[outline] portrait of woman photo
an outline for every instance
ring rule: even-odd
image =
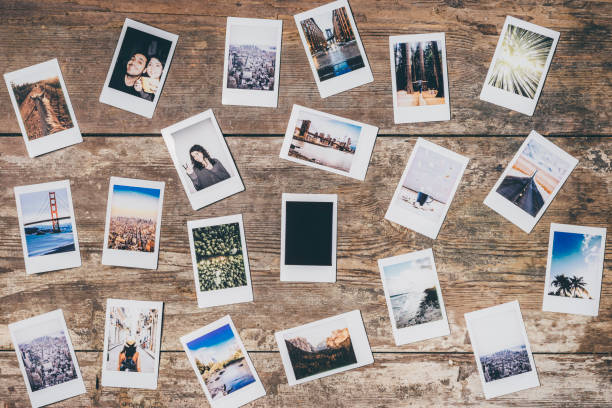
[[[108,87],[133,95],[152,102],[158,89],[162,86],[161,79],[172,42],[132,28],[128,26]]]
[[[196,191],[202,190],[219,182],[230,178],[230,175],[221,162],[216,158],[211,157],[207,150],[198,144],[194,144],[189,150],[190,160],[183,165],[187,174],[191,180]]]

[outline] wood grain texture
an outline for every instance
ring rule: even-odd
[[[251,407],[322,407],[331,406],[345,408],[361,407],[376,408],[397,406],[432,407],[468,406],[489,407],[607,407],[612,399],[611,379],[612,357],[593,355],[534,355],[535,363],[542,386],[487,401],[483,399],[481,386],[472,354],[374,354],[374,364],[297,386],[288,386],[278,353],[262,352],[249,354],[268,394],[246,406]],[[102,352],[77,352],[77,357],[88,393],[53,405],[55,407],[133,407],[148,408],[171,407],[207,407],[205,396],[187,359],[183,352],[167,352],[161,354],[158,389],[154,391],[100,387]],[[14,352],[0,352],[0,403],[9,395],[11,400],[5,401],[5,408],[29,407],[26,390]]]
[[[377,0],[375,8],[368,0],[352,0],[351,6],[373,72],[374,82],[325,99],[320,98],[292,15],[326,2],[271,1],[195,2],[184,0],[169,3],[159,0],[146,3],[92,0],[66,3],[55,0],[44,2],[6,0],[0,3],[3,19],[0,35],[1,72],[9,72],[52,58],[58,58],[82,132],[88,134],[111,133],[132,134],[157,133],[162,128],[210,107],[214,108],[221,127],[226,134],[282,134],[285,130],[291,107],[295,103],[380,126],[380,134],[523,135],[534,129],[546,135],[612,135],[610,112],[606,107],[612,88],[612,74],[609,68],[612,45],[612,3],[604,1],[560,2],[497,1],[485,2],[456,0],[407,2]],[[539,102],[533,118],[480,101],[478,97],[506,15],[512,15],[561,32],[560,40]],[[152,121],[103,104],[98,100],[125,17],[132,18],[180,35],[175,56],[155,114]],[[452,121],[394,126],[393,121],[388,35],[446,31],[450,97]],[[227,15],[232,16],[282,19],[284,24],[278,109],[221,106],[221,89],[225,27]],[[18,133],[19,129],[5,88],[0,88],[0,121],[3,133]]]
[[[84,143],[40,157],[34,161],[23,157],[20,138],[5,138],[1,141],[6,152],[0,159],[3,175],[0,189],[8,204],[0,208],[0,308],[0,348],[12,348],[6,324],[56,308],[63,308],[76,349],[101,350],[106,297],[158,300],[165,301],[163,343],[164,350],[180,350],[179,337],[228,313],[232,315],[248,350],[276,350],[273,332],[354,309],[361,309],[372,348],[376,351],[470,351],[463,313],[515,299],[519,299],[534,352],[611,352],[612,278],[609,272],[612,246],[607,245],[600,315],[595,318],[541,312],[550,222],[602,225],[610,224],[609,197],[612,186],[612,148],[606,138],[555,138],[551,140],[581,161],[529,236],[481,203],[524,138],[433,138],[429,139],[471,159],[441,230],[435,241],[382,219],[416,138],[378,138],[365,183],[278,159],[282,138],[256,137],[227,139],[247,190],[199,211],[191,210],[161,137],[86,137]],[[25,276],[12,186],[70,178],[83,264],[82,268]],[[380,258],[432,247],[451,326],[452,335],[399,348],[394,345],[376,260]],[[336,284],[280,283],[279,278],[281,192],[338,193],[338,280]],[[159,268],[155,271],[102,266],[100,262],[109,178],[113,175],[163,181],[167,182],[161,229]],[[188,220],[243,213],[255,302],[207,309],[197,309],[186,224]]]

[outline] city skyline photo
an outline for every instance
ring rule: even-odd
[[[228,24],[229,35],[227,79],[227,88],[273,91],[275,86],[274,82],[276,66],[276,56],[279,31],[275,26]]]
[[[553,236],[548,295],[587,299],[592,299],[591,292],[596,291],[594,285],[598,285],[601,278],[601,248],[604,238],[600,235],[594,235],[561,231],[554,231]]]

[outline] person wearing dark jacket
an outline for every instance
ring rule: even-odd
[[[191,163],[185,166],[186,171],[192,182],[196,190],[199,191],[226,179],[230,178],[230,175],[218,159],[213,159],[201,145],[195,145],[190,148]]]

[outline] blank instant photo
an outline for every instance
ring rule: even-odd
[[[554,198],[579,161],[536,132],[532,131],[523,143],[503,173],[485,199],[484,204],[488,206],[527,233],[529,234]]]
[[[280,281],[309,282],[335,282],[336,278],[337,205],[337,194],[296,194],[282,193],[281,239],[281,254]]]
[[[58,309],[53,311],[7,325],[9,330],[32,407],[37,408],[83,394],[86,390],[64,318],[62,310]]]
[[[509,16],[507,16],[490,66],[480,95],[480,99],[527,115],[532,116],[545,81],[560,34],[555,31]]]
[[[26,274],[31,274],[81,266],[81,261],[79,245],[69,180],[62,180],[53,182],[23,186],[18,186],[14,188]]]
[[[294,17],[299,33],[321,97],[324,98],[356,87],[373,81],[372,73],[347,0],[339,0],[296,15]]]
[[[542,310],[546,311],[593,316],[598,316],[600,299],[606,235],[606,228],[601,228],[551,223],[550,231],[547,266]]]
[[[432,249],[424,250],[378,260],[386,300],[396,345],[401,345],[450,334],[448,321],[435,266]]]
[[[515,301],[464,314],[485,397],[489,399],[540,385],[529,342],[527,336],[518,301]]]
[[[227,17],[222,99],[222,104],[227,105],[259,106],[264,107],[277,107],[282,35],[282,20],[259,19]]]
[[[202,308],[244,302],[249,302],[253,300],[248,257],[242,215],[239,214],[187,222],[190,245],[198,307]]]
[[[432,33],[428,34],[389,36],[394,116],[394,124],[407,123],[450,120],[450,111],[445,40],[445,33]]]
[[[163,302],[114,299],[107,299],[101,386],[129,388],[157,389],[157,383],[161,342]]]
[[[158,262],[159,241],[161,226],[162,209],[165,183],[161,182],[117,177],[111,177],[108,198],[102,264],[147,269],[156,269]]]
[[[179,36],[130,19],[126,18],[105,82],[100,98],[100,102],[149,118],[152,117],[162,91]]]
[[[280,158],[364,181],[371,155],[376,139],[378,128],[374,126],[307,108],[294,104],[282,147],[281,146]]]
[[[465,157],[421,138],[418,138],[387,211],[385,215],[385,219],[411,229],[432,239],[436,239],[469,160]]]
[[[193,209],[196,210],[228,197],[244,190],[244,186],[225,140],[211,109],[162,129],[162,135],[179,176],[181,182]]]
[[[57,59],[53,59],[21,70],[3,74],[29,156],[34,157],[71,145],[82,142],[82,138]]]
[[[239,407],[266,395],[266,392],[259,378],[251,360],[229,315],[220,319],[191,333],[184,336],[180,339],[188,358],[208,401],[212,408],[230,408]]]
[[[362,318],[359,309],[275,333],[275,336],[289,385],[292,386],[338,373],[373,363],[373,358]]]

